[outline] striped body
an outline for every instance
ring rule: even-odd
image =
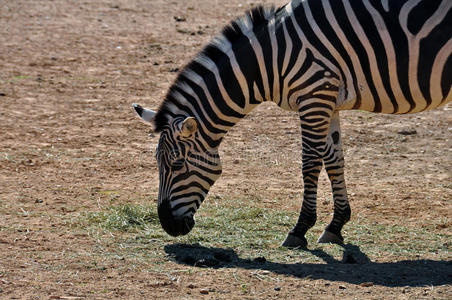
[[[272,101],[282,108],[299,113],[302,134],[304,197],[299,219],[283,245],[290,247],[306,246],[305,233],[316,221],[316,200],[318,175],[324,164],[332,185],[334,201],[334,215],[320,242],[342,242],[341,228],[351,218],[343,171],[344,164],[339,123],[339,111],[353,109],[395,114],[412,113],[432,109],[452,100],[452,0],[296,0],[276,10],[259,8],[254,9],[225,28],[178,76],[157,113],[135,106],[138,113],[148,121],[153,121],[157,132],[161,132],[157,155],[160,170],[159,215],[163,228],[172,235],[187,234],[194,225],[193,216],[215,181],[221,174],[218,147],[227,131],[261,102]]]
[[[296,27],[297,36],[317,58],[328,65],[340,79],[340,92],[337,102],[337,110],[358,109],[374,112],[393,113],[412,113],[434,108],[452,99],[452,59],[450,55],[452,51],[452,2],[435,0],[431,1],[390,1],[352,0],[344,1],[328,0],[296,1],[286,6],[286,10],[291,17],[292,24]]]

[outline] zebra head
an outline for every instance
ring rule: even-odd
[[[195,224],[194,215],[206,196],[210,188],[219,177],[221,173],[221,164],[217,149],[208,149],[200,141],[198,137],[198,123],[194,117],[173,117],[161,131],[156,153],[159,173],[158,213],[160,222],[164,230],[172,236],[184,235],[190,232]],[[134,109],[143,120],[149,122],[154,121],[156,112],[142,107],[137,104],[133,104]]]

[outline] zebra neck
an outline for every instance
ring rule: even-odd
[[[271,38],[270,48],[277,49],[272,43],[276,43],[274,36],[275,26],[274,11],[261,11],[262,18],[269,18],[259,24],[254,24],[250,21],[239,20],[224,30],[222,35],[215,38],[181,73],[171,89],[166,102],[171,103],[176,108],[171,110],[176,114],[195,117],[198,121],[200,132],[200,138],[204,139],[210,147],[217,147],[221,142],[225,134],[260,103],[274,100],[274,94],[279,94],[274,81],[276,71],[271,60],[276,58],[277,53],[268,48],[265,44]],[[234,28],[234,32],[230,33],[228,29]],[[260,27],[255,29],[253,25]]]
[[[273,101],[280,105],[281,99],[280,80],[281,64],[278,44],[282,42],[277,36],[276,31],[282,30],[281,22],[286,19],[282,16],[283,10],[266,9],[259,7],[249,12],[243,17],[233,22],[217,37],[190,63],[182,71],[171,88],[164,105],[166,112],[170,112],[171,116],[192,116],[198,120],[199,135],[210,148],[217,148],[227,132],[259,104],[266,101]],[[286,65],[291,65],[289,60]],[[291,49],[295,51],[300,49]]]

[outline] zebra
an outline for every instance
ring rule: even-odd
[[[194,216],[211,187],[220,176],[222,170],[218,148],[228,130],[262,102],[274,101],[280,108],[298,113],[301,127],[303,194],[302,207],[297,221],[282,245],[289,248],[307,247],[306,233],[316,222],[316,200],[319,173],[324,165],[332,187],[334,210],[332,219],[318,239],[319,243],[343,243],[342,228],[350,220],[351,214],[344,177],[344,158],[342,147],[339,112],[343,110],[358,110],[389,114],[405,114],[431,110],[452,100],[452,0],[294,0],[279,8],[255,7],[225,27],[178,75],[157,112],[133,103],[134,109],[143,120],[153,123],[155,132],[160,133],[156,155],[159,171],[158,214],[163,229],[172,236],[184,235],[190,232],[195,224]]]

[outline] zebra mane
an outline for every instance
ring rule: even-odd
[[[270,19],[274,17],[276,13],[282,9],[275,10],[274,6],[267,8],[261,6],[257,6],[246,12],[244,16],[238,18],[225,27],[223,29],[220,35],[215,38],[190,62],[180,71],[176,79],[169,89],[163,101],[158,110],[154,120],[155,132],[161,132],[166,125],[168,125],[169,117],[176,117],[175,110],[184,110],[180,94],[177,90],[177,88],[184,85],[187,79],[185,75],[192,70],[197,61],[205,57],[209,57],[213,62],[217,62],[221,57],[217,54],[219,50],[224,52],[227,44],[233,44],[238,42],[245,37],[243,33],[248,30],[254,30],[267,25]]]

